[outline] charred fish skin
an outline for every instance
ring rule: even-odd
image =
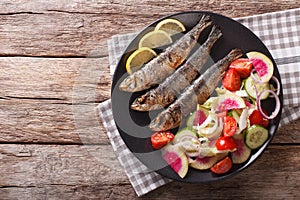
[[[242,51],[239,49],[233,49],[229,54],[209,68],[205,73],[194,81],[193,85],[187,88],[181,96],[172,104],[165,110],[160,113],[149,125],[150,129],[154,131],[160,131],[167,130],[175,128],[179,126],[182,120],[182,116],[186,116],[193,111],[196,107],[197,103],[202,104],[205,102],[215,89],[220,81],[223,77],[225,72],[228,68],[231,62],[236,59],[242,56]]]
[[[198,38],[205,28],[211,25],[212,22],[209,15],[203,15],[198,24],[176,42],[157,57],[152,60],[139,70],[130,75],[123,80],[119,86],[119,90],[127,92],[136,92],[144,90],[149,88],[154,85],[156,85],[164,80],[168,76],[174,72],[176,68],[182,64],[189,54],[197,42]]]
[[[182,66],[157,87],[151,90],[139,97],[135,99],[131,106],[131,109],[139,111],[146,111],[158,109],[163,108],[174,102],[176,98],[186,87],[192,83],[197,76],[199,76],[201,70],[208,58],[212,47],[217,40],[222,36],[221,30],[217,26],[213,26],[208,38],[197,50]]]

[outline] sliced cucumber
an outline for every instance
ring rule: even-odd
[[[197,137],[198,139],[197,131],[196,133],[195,129],[188,127],[182,129],[178,132],[177,132],[173,140],[174,145],[175,144],[181,141],[181,138],[187,136]]]
[[[245,89],[249,96],[255,99],[256,99],[258,94],[265,90],[269,90],[270,88],[270,84],[268,83],[261,84],[257,83],[250,77],[248,77],[245,82]],[[267,99],[270,93],[266,92],[261,97],[261,99]],[[257,93],[256,91],[257,88]],[[256,90],[255,88],[256,86]]]
[[[190,114],[187,119],[186,123],[187,127],[193,127],[194,120],[195,118],[196,112],[194,112]]]
[[[246,134],[245,142],[247,146],[251,149],[256,149],[263,145],[268,138],[269,134],[267,129],[259,125],[252,125],[247,129]]]

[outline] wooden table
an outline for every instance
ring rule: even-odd
[[[96,104],[110,98],[110,81],[107,48],[107,39],[116,34],[137,31],[154,20],[165,15],[187,10],[205,10],[220,13],[230,17],[239,17],[300,7],[297,0],[269,0],[262,3],[242,0],[220,0],[194,1],[178,0],[174,1],[160,0],[109,0],[74,0],[68,1],[54,0],[50,3],[45,0],[34,1],[18,0],[1,0],[0,19],[0,125],[0,199],[133,199],[137,198],[129,181],[119,164],[96,113]],[[263,155],[251,166],[233,178],[216,183],[193,185],[173,182],[146,195],[145,198],[156,199],[214,198],[281,199],[299,199],[300,175],[300,119],[290,124],[280,128],[271,144]]]

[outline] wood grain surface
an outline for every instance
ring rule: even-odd
[[[132,187],[115,156],[102,125],[98,117],[96,108],[99,103],[110,98],[110,81],[107,46],[107,41],[112,35],[137,31],[158,18],[181,11],[198,10],[212,11],[231,17],[239,17],[300,7],[299,1],[291,0],[249,1],[241,0],[214,0],[194,1],[178,0],[172,1],[158,0],[54,0],[50,2],[45,0],[1,0],[0,5],[0,138],[0,199],[138,199]],[[232,178],[216,183],[192,185],[174,182],[153,191],[141,198],[155,199],[299,199],[300,167],[300,119],[280,128],[271,144],[263,155],[251,166]]]

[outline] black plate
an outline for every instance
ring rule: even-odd
[[[162,158],[160,151],[154,150],[151,146],[150,138],[153,132],[147,127],[151,120],[157,115],[159,111],[145,112],[138,112],[130,109],[130,104],[136,97],[145,92],[131,93],[123,92],[118,89],[120,83],[127,75],[125,67],[126,61],[129,56],[137,47],[139,39],[147,32],[152,29],[160,21],[167,18],[175,18],[182,22],[189,31],[200,19],[203,14],[209,14],[213,20],[213,24],[217,25],[221,28],[223,35],[215,44],[211,52],[211,57],[210,64],[214,61],[216,61],[228,54],[234,48],[238,48],[242,49],[244,53],[251,51],[259,51],[263,53],[271,59],[275,67],[274,71],[274,75],[280,80],[279,72],[273,59],[269,51],[256,35],[248,29],[236,21],[218,14],[207,12],[195,11],[189,12],[179,13],[162,18],[151,24],[138,34],[130,44],[121,58],[116,69],[113,79],[111,96],[113,115],[118,129],[122,138],[130,150],[135,154],[137,158],[151,170],[155,171],[164,176],[179,181],[194,183],[206,182],[219,180],[237,173],[245,168],[255,161],[263,152],[274,136],[279,124],[281,113],[281,107],[280,112],[276,118],[270,121],[269,130],[270,136],[265,144],[259,149],[253,152],[249,160],[242,164],[236,165],[227,173],[223,175],[217,175],[210,172],[209,170],[201,171],[190,168],[186,177],[182,180]],[[274,105],[274,100],[269,98],[263,105],[270,113]],[[203,43],[207,37],[211,27],[209,27],[201,35],[198,42]],[[280,94],[281,106],[283,101],[282,90]]]

